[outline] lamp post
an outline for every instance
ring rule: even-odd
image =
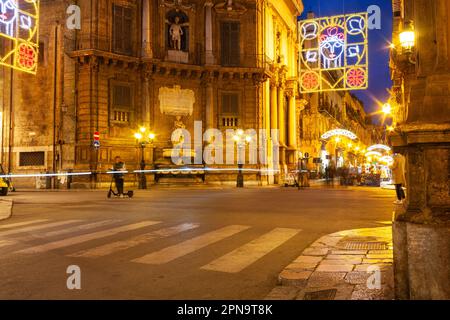
[[[237,146],[238,158],[238,169],[237,184],[237,188],[243,188],[244,186],[243,165],[243,163],[245,160],[245,153],[244,154],[244,161],[243,160],[242,162],[240,158],[242,149],[244,149],[244,153],[246,145],[250,143],[252,141],[252,137],[247,135],[244,135],[244,131],[242,130],[238,130],[236,135],[234,135],[233,139],[235,142]]]
[[[139,131],[134,134],[134,136],[138,143],[141,149],[141,156],[140,169],[141,171],[139,179],[139,189],[143,190],[148,188],[147,187],[147,183],[146,176],[144,171],[146,167],[145,156],[145,149],[147,145],[153,145],[154,140],[156,136],[146,128],[145,127],[141,127]]]

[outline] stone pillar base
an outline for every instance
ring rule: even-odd
[[[446,300],[450,299],[450,225],[433,225],[417,224],[408,222],[396,221],[393,227],[394,258],[396,299],[409,300]]]

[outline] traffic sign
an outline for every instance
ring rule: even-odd
[[[94,132],[94,141],[99,141],[100,139],[100,133],[98,132]]]

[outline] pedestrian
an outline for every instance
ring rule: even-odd
[[[402,204],[406,197],[405,193],[402,186],[406,186],[405,167],[406,162],[404,156],[400,154],[396,153],[393,157],[393,162],[391,166],[393,182],[396,190],[397,200],[393,203],[398,204]]]
[[[118,157],[115,157],[115,162],[113,167],[113,171],[119,173],[114,173],[114,178],[119,197],[123,198],[124,196],[124,172],[126,171],[126,167],[124,162],[122,161],[120,156],[116,156]]]

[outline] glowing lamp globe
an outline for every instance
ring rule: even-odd
[[[415,45],[415,32],[412,30],[406,30],[402,32],[401,32],[399,36],[399,40],[402,47],[407,50],[411,50]]]
[[[390,104],[388,103],[387,103],[382,106],[382,110],[384,114],[388,115],[392,113],[392,108]]]

